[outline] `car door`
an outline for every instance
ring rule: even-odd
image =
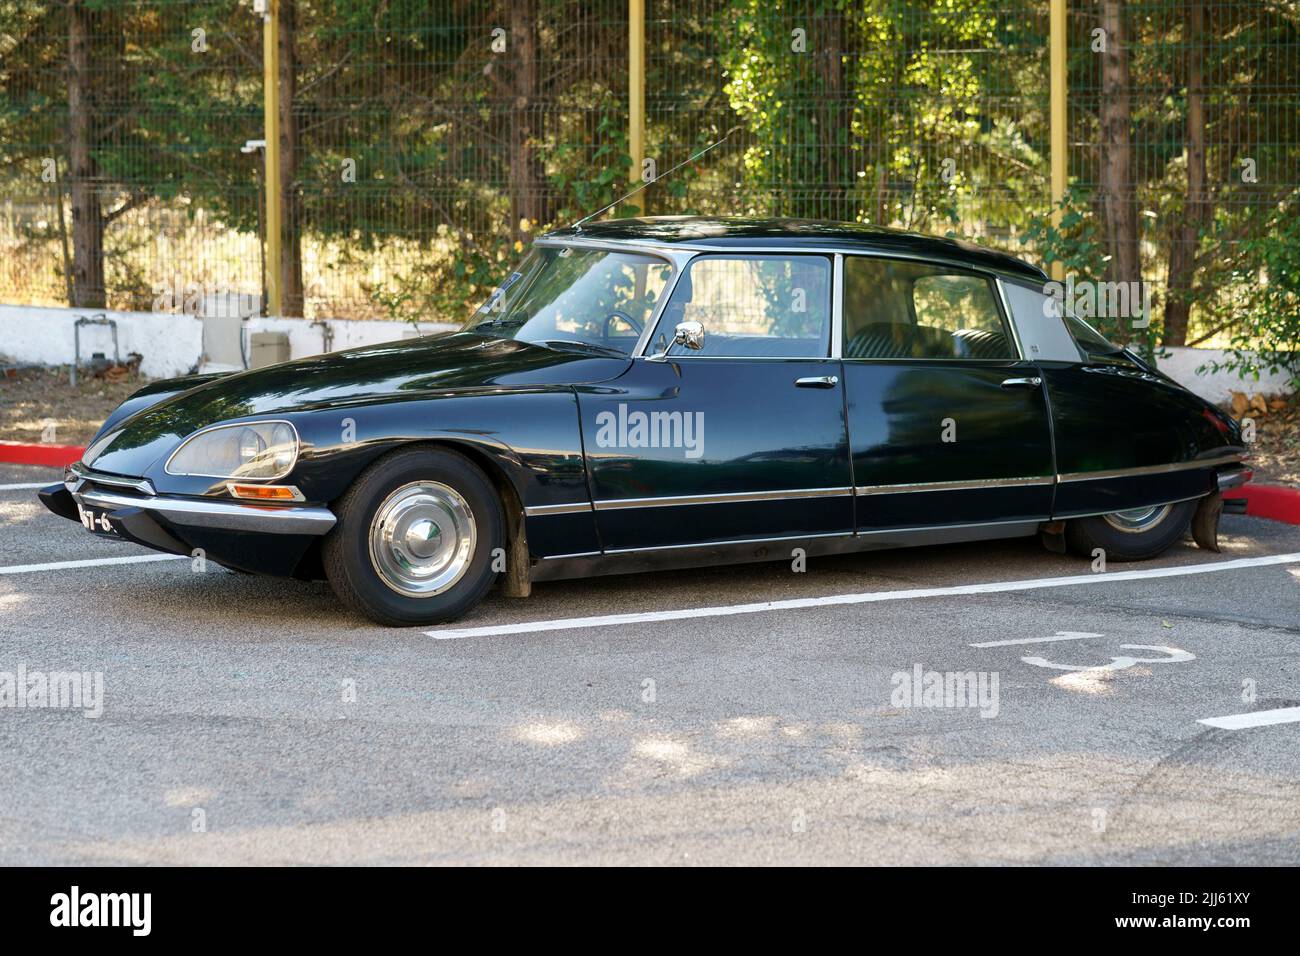
[[[993,277],[955,266],[871,256],[845,256],[843,271],[843,359],[856,504],[856,526],[859,534],[888,534],[898,531],[1036,522],[1051,515],[1054,471],[1049,411],[1038,368],[1022,359]]]
[[[617,381],[579,390],[583,436],[599,533],[606,552],[852,533],[852,494],[840,364],[830,357],[833,262],[828,255],[701,255],[687,262],[641,358]],[[704,327],[700,349],[674,343],[675,328],[685,321]]]
[[[1005,282],[1002,288],[1018,329],[1042,333],[1039,365],[1052,409],[1058,480],[1053,509],[1055,519],[1135,509],[1198,497],[1216,489],[1215,468],[1239,460],[1244,450],[1230,420],[1174,382],[1145,367],[1123,349],[1112,344],[1081,319],[1066,311],[1040,287],[1020,282]]]

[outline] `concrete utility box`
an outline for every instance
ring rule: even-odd
[[[253,332],[250,337],[250,351],[249,360],[250,368],[258,368],[289,361],[290,357],[290,342],[288,333],[276,332]]]

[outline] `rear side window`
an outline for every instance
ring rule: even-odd
[[[908,261],[851,256],[845,258],[843,304],[844,330],[843,357],[851,359],[1014,360],[1019,356],[999,310],[994,286],[988,278],[948,267]]]

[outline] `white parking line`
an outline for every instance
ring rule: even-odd
[[[1300,562],[1300,552],[1187,566],[986,583],[945,587],[857,593],[734,605],[536,621],[514,624],[436,630],[425,633],[436,639],[457,639],[645,623],[660,621],[725,616],[818,607],[870,603],[899,600],[1008,592],[1048,588],[1091,585],[1191,575]]]
[[[989,648],[1030,644],[1051,643],[1101,637],[1105,635],[1089,632],[1073,632],[1059,631],[1053,636],[973,643],[968,646],[975,648]]]
[[[11,566],[0,566],[0,575],[95,567],[100,566],[133,564],[188,559],[187,555],[155,554],[93,559],[85,559],[60,562]]]
[[[1199,723],[1218,728],[1233,730],[1287,723],[1300,722],[1300,707],[1288,707],[1198,720]]]
[[[0,491],[19,490],[31,490],[40,489],[48,486],[57,483],[57,479],[52,481],[32,483],[0,484]]]

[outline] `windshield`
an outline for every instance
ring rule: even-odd
[[[572,247],[538,246],[484,303],[466,326],[465,330],[559,348],[586,348],[630,355],[672,274],[668,262],[648,255]]]

